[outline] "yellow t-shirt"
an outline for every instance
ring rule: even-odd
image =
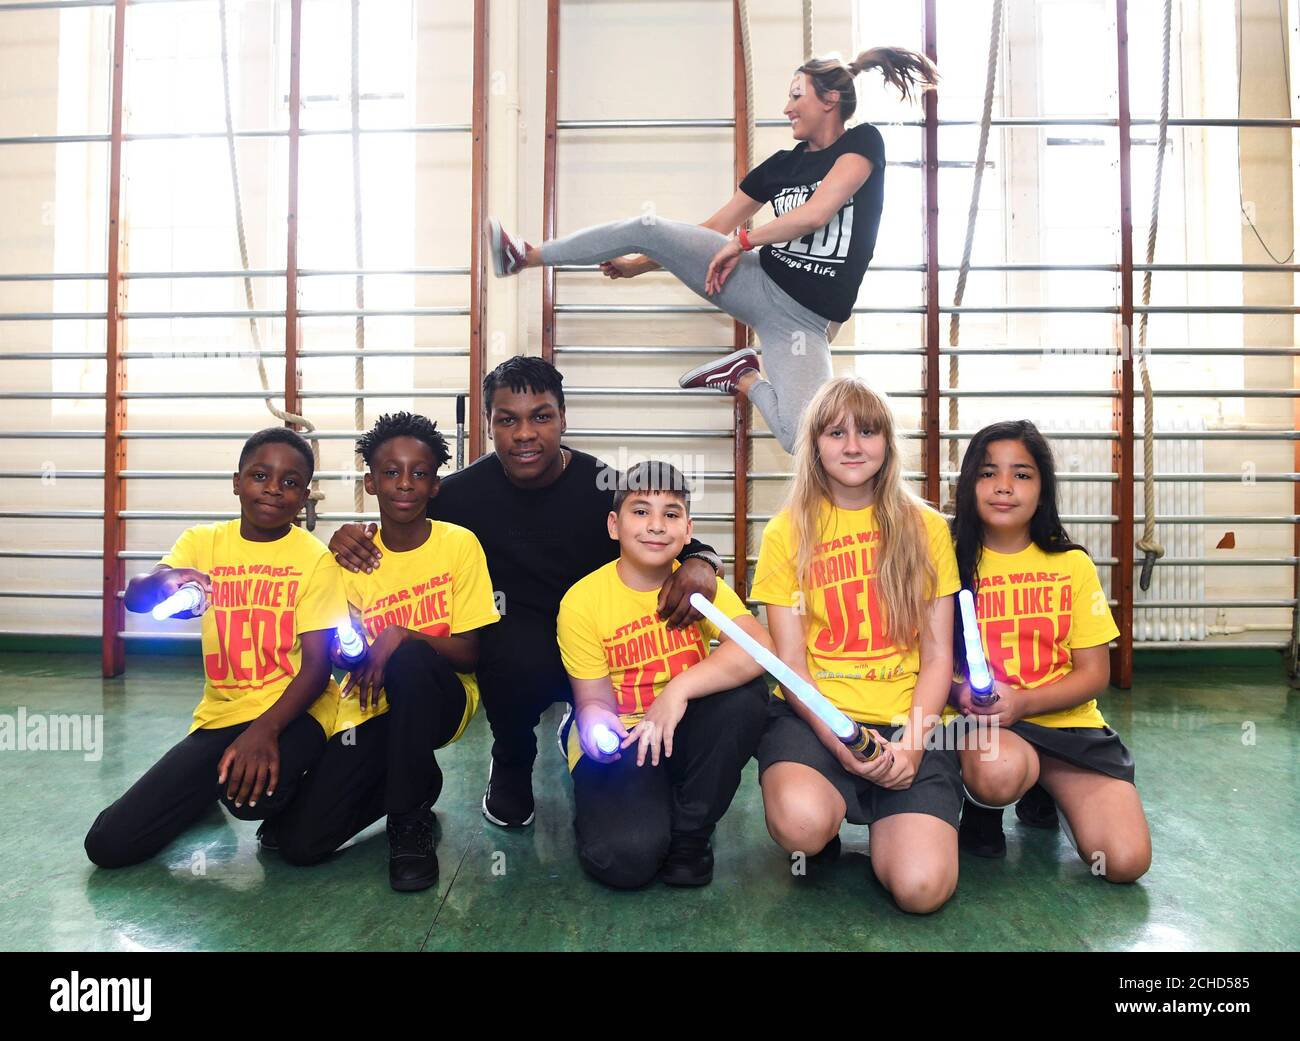
[[[717,638],[720,631],[705,618],[685,629],[669,630],[657,614],[659,590],[637,591],[626,585],[619,576],[614,560],[576,582],[562,598],[557,623],[557,638],[566,672],[575,679],[610,678],[615,693],[618,712],[625,728],[638,722],[671,679],[709,655],[709,642]],[[752,614],[733,590],[719,578],[713,603],[730,619]],[[582,755],[576,727],[569,728],[569,764],[571,770]]]
[[[373,540],[383,555],[379,566],[370,573],[343,572],[348,602],[360,612],[368,645],[388,626],[397,625],[439,638],[476,629],[499,621],[485,555],[475,535],[464,527],[432,519],[429,538],[418,548],[398,553],[384,546],[381,529]],[[389,711],[386,697],[381,693],[378,709],[362,712],[357,692],[352,690],[347,698],[339,700],[333,735]],[[459,739],[477,710],[480,698],[474,674],[458,674],[466,692],[466,710],[452,741]]]
[[[1104,645],[1120,635],[1093,563],[1085,552],[1046,553],[1033,544],[1016,554],[1003,554],[984,547],[978,564],[979,588],[974,601],[988,663],[995,678],[1011,687],[1034,688],[1060,679],[1072,671],[1071,649]],[[1105,722],[1094,699],[1073,708],[1028,718],[1026,722],[1052,727],[1105,727]]]
[[[213,591],[212,603],[202,618],[202,647],[206,679],[203,697],[195,711],[191,732],[200,728],[223,728],[256,719],[273,705],[298,673],[301,663],[301,633],[334,628],[349,618],[340,569],[325,545],[301,528],[293,527],[281,538],[271,542],[252,542],[241,537],[239,519],[189,528],[160,562],[171,568],[190,568],[209,574]],[[330,734],[339,689],[331,676],[322,694],[307,710]]]
[[[871,724],[902,722],[909,711],[920,665],[919,644],[904,653],[884,630],[874,573],[881,535],[872,506],[857,510],[840,509],[827,501],[821,512],[822,539],[813,558],[811,590],[800,591],[797,578],[797,549],[789,511],[779,512],[765,527],[750,597],[765,604],[805,609],[807,613],[807,668],[820,692],[854,720]],[[948,596],[960,587],[952,541],[943,516],[926,506],[922,512],[937,582],[934,597]]]

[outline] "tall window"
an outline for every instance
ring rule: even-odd
[[[1119,261],[1118,137],[1115,127],[1083,126],[991,128],[972,253],[973,264],[1113,264]],[[993,116],[1116,117],[1114,0],[1040,0],[1004,3]],[[942,0],[938,3],[939,111],[941,120],[970,120],[973,125],[940,128],[940,265],[957,266],[962,256],[987,67],[992,0]],[[1061,313],[1038,315],[962,315],[960,345],[1041,347],[1042,354],[998,359],[997,366],[962,358],[961,387],[1100,386],[1109,369],[1084,352],[1106,355],[1114,350],[1117,318],[1108,314]],[[1236,135],[1226,130],[1170,128],[1164,166],[1156,263],[1240,262],[1240,223],[1231,207],[1206,202],[1237,175]],[[864,76],[858,118],[880,123],[891,161],[875,267],[924,263],[923,169],[894,164],[921,159],[922,130],[888,124],[923,117],[920,104],[905,105]],[[1224,78],[1202,52],[1207,38],[1218,56],[1236,33],[1229,6],[1182,0],[1174,5],[1170,115],[1232,114],[1237,104],[1235,77]],[[966,306],[1118,306],[1118,278],[1111,272],[1057,271],[1031,273],[971,272],[963,301]],[[1155,120],[1160,104],[1162,3],[1129,4],[1130,94],[1134,120]],[[859,315],[856,337],[865,371],[895,387],[919,387],[916,360],[872,355],[872,347],[923,344],[923,324],[911,316]],[[1158,315],[1150,320],[1148,344],[1241,346],[1241,316]],[[856,8],[859,45],[892,43],[921,48],[922,2],[908,0],[890,5],[862,2]],[[1133,127],[1132,174],[1134,261],[1143,263],[1155,170],[1156,126],[1140,122]],[[1160,273],[1153,277],[1152,304],[1241,301],[1241,275]],[[1153,358],[1152,373],[1166,387],[1242,385],[1243,373],[1239,357]],[[1101,398],[1016,402],[1017,413],[1053,422],[1106,423],[1111,405]],[[924,303],[922,277],[870,271],[858,303],[869,307]],[[970,428],[1006,415],[1004,399],[963,399],[960,426]],[[1159,403],[1161,417],[1205,413],[1205,400],[1168,398]],[[957,273],[943,272],[939,303],[952,305]],[[949,317],[941,320],[941,343],[948,343]],[[1224,401],[1225,421],[1241,403]]]
[[[241,269],[233,178],[226,139],[220,6],[208,2],[133,5],[128,12],[125,131],[140,136],[124,145],[126,222],[131,273]],[[415,145],[411,134],[361,134],[362,264],[357,263],[351,134],[311,134],[351,127],[352,53],[351,4],[346,0],[312,0],[304,5],[299,210],[299,267],[316,269],[411,268],[414,264]],[[236,131],[284,131],[288,124],[288,51],[290,4],[285,0],[228,0],[224,30],[232,122]],[[360,122],[365,128],[410,126],[414,121],[413,0],[362,3],[357,59],[361,81]],[[283,270],[286,257],[287,152],[283,134],[237,138],[236,155],[244,236],[251,270]],[[126,341],[130,351],[195,355],[190,377],[207,372],[230,388],[259,388],[255,361],[225,356],[254,346],[249,322],[241,318],[161,318],[129,320]],[[104,224],[78,199],[103,190],[99,177],[87,177],[72,162],[59,166],[57,212],[74,216],[59,223],[56,262],[59,270],[104,269]],[[242,278],[135,278],[129,282],[128,312],[242,311],[247,305]],[[105,13],[89,34],[78,11],[65,12],[60,64],[60,131],[82,132],[87,116],[77,105],[90,52],[98,58],[111,39],[111,18]],[[299,305],[307,310],[355,307],[352,277],[303,278]],[[415,298],[411,277],[367,279],[366,308],[411,308]],[[353,346],[356,322],[349,317],[305,320],[305,347]],[[56,351],[102,350],[102,323],[56,323]],[[175,362],[132,363],[131,390],[164,390],[177,385]],[[102,368],[95,363],[61,362],[55,378],[60,389],[102,390]],[[371,386],[410,385],[411,359],[369,358],[366,378]],[[370,343],[410,347],[414,325],[410,318],[369,318]],[[284,278],[256,277],[252,285],[256,310],[284,310]],[[56,308],[85,311],[100,288],[78,283],[56,283]],[[316,386],[348,386],[352,377],[351,359],[330,359],[311,373]],[[283,350],[283,321],[261,318],[256,327],[264,351]],[[176,413],[175,403],[136,399],[131,404],[132,415]],[[347,400],[312,399],[313,415],[345,414],[352,406]],[[187,402],[185,413],[202,414],[229,410],[220,401]],[[267,362],[272,389],[283,388],[282,361]],[[153,140],[148,135],[198,132],[202,137]],[[69,412],[94,405],[75,401],[60,405]]]

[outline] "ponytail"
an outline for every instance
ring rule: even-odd
[[[854,77],[870,68],[879,68],[886,83],[898,89],[903,100],[910,100],[915,92],[920,93],[937,86],[938,74],[935,64],[924,54],[900,48],[886,47],[875,47],[862,52],[846,67],[849,74]]]
[[[896,87],[905,101],[937,85],[938,73],[934,63],[925,55],[905,49],[890,47],[876,47],[861,52],[847,67],[837,55],[807,61],[795,71],[807,75],[818,97],[824,100],[831,91],[839,94],[839,116],[846,123],[856,112],[857,99],[853,78],[868,69],[879,68],[886,83]]]

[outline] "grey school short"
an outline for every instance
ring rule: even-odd
[[[963,796],[957,753],[952,741],[938,741],[942,748],[925,750],[917,775],[909,788],[900,790],[887,789],[847,772],[806,723],[793,713],[782,699],[770,695],[766,728],[760,740],[757,756],[760,774],[776,762],[797,762],[817,770],[833,785],[843,798],[847,808],[846,819],[850,824],[868,825],[891,815],[902,813],[923,813],[937,817],[956,828],[959,822]],[[894,739],[903,728],[879,724],[873,728],[888,740]]]

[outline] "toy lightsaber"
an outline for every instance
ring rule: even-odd
[[[854,754],[864,761],[870,762],[881,754],[881,748],[864,726],[853,720],[833,705],[829,700],[770,651],[747,634],[702,594],[696,593],[690,596],[691,605],[734,641],[825,724]]]
[[[617,751],[621,743],[620,739],[612,729],[604,724],[598,723],[591,728],[590,734],[593,742],[602,754],[611,755]]]
[[[457,395],[456,402],[457,444],[456,451],[456,467],[458,471],[464,468],[465,444],[465,425],[466,395]]]
[[[338,626],[336,630],[340,649],[340,655],[348,665],[354,665],[363,659],[366,655],[366,647],[361,637],[349,622]]]
[[[195,582],[186,582],[171,595],[157,604],[152,610],[152,617],[157,620],[165,620],[184,613],[193,614],[199,613],[205,602],[205,595],[201,586]]]
[[[961,589],[958,594],[967,664],[967,674],[973,701],[981,706],[987,706],[999,699],[994,690],[994,681],[984,655],[972,592],[968,589]]]

